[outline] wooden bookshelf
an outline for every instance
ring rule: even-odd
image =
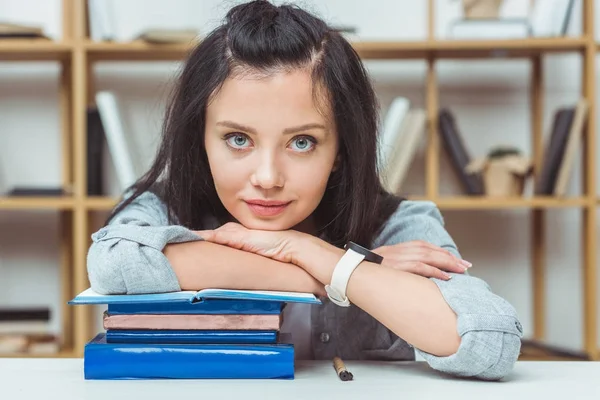
[[[427,62],[427,72],[424,87],[429,124],[425,177],[425,196],[414,198],[434,201],[442,210],[501,210],[530,209],[532,243],[531,258],[533,282],[534,339],[545,340],[546,312],[545,269],[545,211],[551,209],[577,208],[582,212],[582,282],[584,327],[583,334],[585,352],[593,359],[598,359],[596,292],[596,210],[600,200],[597,196],[595,183],[596,113],[591,112],[584,137],[583,177],[584,189],[580,196],[563,198],[543,197],[495,198],[462,196],[444,197],[439,194],[439,178],[441,146],[437,130],[437,115],[439,107],[439,89],[436,66],[439,59],[494,59],[523,58],[531,61],[531,140],[536,169],[540,167],[543,148],[542,125],[544,86],[544,55],[568,52],[582,55],[582,95],[589,101],[591,110],[596,110],[595,77],[595,56],[600,47],[594,40],[594,0],[583,0],[583,36],[575,38],[534,38],[519,40],[435,40],[434,35],[434,0],[428,0],[428,37],[422,41],[354,42],[353,46],[363,59],[397,60],[420,59]],[[0,198],[0,210],[43,209],[59,210],[61,214],[61,254],[62,298],[65,302],[89,286],[85,262],[93,227],[90,222],[92,213],[110,211],[119,200],[111,197],[86,196],[86,107],[94,98],[93,63],[105,61],[180,61],[192,49],[192,45],[155,45],[137,41],[127,43],[93,42],[87,37],[85,0],[62,0],[64,39],[60,42],[45,40],[13,40],[0,42],[0,61],[58,61],[62,68],[59,98],[61,106],[63,152],[67,155],[63,164],[63,184],[73,188],[73,196],[56,198]],[[91,320],[92,311],[87,307],[72,307],[64,305],[63,309],[65,348],[58,356],[82,356],[84,345],[93,335]]]
[[[4,39],[0,41],[0,61],[64,61],[70,58],[73,45],[67,42],[55,42],[50,40],[40,39],[32,39],[28,40],[20,39]]]
[[[97,196],[99,197],[90,197],[86,199],[85,205],[88,210],[99,211],[105,211],[112,210],[117,204],[119,200],[118,198],[107,197],[103,197]]]
[[[442,197],[435,202],[440,209],[463,209],[467,210],[484,209],[517,209],[521,208],[532,209],[571,208],[580,208],[585,207],[589,204],[589,200],[584,197],[559,199],[551,197],[544,197],[522,198],[517,197],[497,198]]]
[[[36,209],[59,210],[69,210],[74,208],[75,200],[71,197],[0,197],[0,210],[19,209]]]

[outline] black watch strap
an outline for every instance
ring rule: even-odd
[[[364,255],[366,261],[372,262],[377,264],[381,264],[383,260],[383,257],[349,240],[344,247],[346,249],[351,249],[356,252]]]

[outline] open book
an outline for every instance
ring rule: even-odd
[[[291,303],[304,303],[321,304],[321,302],[313,293],[270,291],[246,290],[220,289],[205,289],[198,291],[183,291],[163,293],[149,294],[117,295],[102,295],[89,288],[82,292],[69,302],[70,305],[95,304],[122,304],[145,303],[176,303],[180,302],[189,303],[196,303],[204,301],[206,299],[263,301]]]

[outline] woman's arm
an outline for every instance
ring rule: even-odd
[[[347,292],[350,301],[371,315],[389,329],[392,336],[410,343],[435,369],[457,375],[493,380],[501,378],[511,370],[519,355],[522,330],[515,309],[505,300],[493,293],[485,282],[466,273],[453,273],[451,279],[426,278],[396,269],[390,262],[404,258],[390,257],[387,264],[361,263],[350,277]],[[344,251],[314,237],[295,231],[282,232],[250,230],[238,224],[227,224],[219,229],[199,232],[205,240],[286,262],[291,262],[303,268],[323,284],[330,283],[333,271]],[[397,251],[404,251],[410,242],[419,241],[430,243],[451,253],[456,257],[461,257],[455,244],[443,226],[443,218],[434,203],[405,201],[389,220],[371,247],[392,246]]]
[[[308,292],[320,295],[325,295],[324,286],[304,270],[295,265],[278,261],[255,254],[208,242],[193,242],[167,245],[163,251],[174,271],[182,290],[200,290],[206,288],[246,289]]]
[[[349,299],[377,319],[394,334],[415,347],[416,351],[435,369],[455,375],[491,380],[500,379],[510,372],[519,356],[523,330],[514,307],[501,297],[493,293],[487,283],[468,274],[452,274],[451,280],[429,279],[384,267],[368,262],[362,262],[349,279],[347,291]],[[386,246],[418,240],[425,241],[443,248],[460,258],[457,247],[443,225],[443,218],[434,203],[426,202],[405,201],[390,219],[372,247]],[[329,283],[335,265],[343,252],[319,240],[303,238],[306,244],[300,252],[295,252],[298,264],[322,282]]]
[[[109,224],[92,235],[92,242],[87,257],[88,275],[93,289],[99,293],[108,294],[132,294],[164,292],[211,287],[311,292],[320,295],[324,295],[323,285],[299,267],[213,243],[204,242],[198,234],[182,226],[169,224],[165,204],[154,194],[146,191],[112,219]]]
[[[439,356],[447,356],[456,352],[460,344],[460,338],[457,332],[457,317],[444,299],[436,284],[429,279],[410,273],[382,267],[374,263],[363,261],[354,271],[348,283],[347,294],[350,301],[372,316],[393,332],[412,345],[429,353]],[[330,283],[334,267],[345,251],[319,240],[305,237],[305,241],[298,244],[298,250],[294,256],[296,262],[324,285]]]

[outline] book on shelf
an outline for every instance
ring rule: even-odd
[[[12,197],[54,197],[61,196],[69,194],[64,188],[60,187],[54,187],[32,186],[16,186],[9,190],[5,195]]]
[[[396,150],[397,137],[401,135],[401,130],[403,121],[410,107],[410,101],[404,97],[397,97],[394,98],[387,111],[384,119],[382,123],[381,133],[379,135],[378,161],[381,166],[386,166]]]
[[[60,348],[58,338],[51,330],[50,321],[51,313],[49,307],[4,307],[0,309],[0,353],[5,354],[45,354],[57,352]]]
[[[105,0],[87,0],[87,15],[90,39],[94,41],[109,41],[114,40],[115,36],[112,2]]]
[[[524,18],[517,18],[513,19],[492,19],[488,20],[482,19],[473,20],[469,19],[461,20],[457,21],[451,25],[449,32],[449,37],[453,39],[489,40],[498,39],[518,39],[530,37],[532,33],[531,25],[528,20]]]
[[[481,173],[468,173],[467,168],[472,161],[472,159],[464,143],[454,116],[448,108],[442,108],[439,112],[438,120],[439,132],[443,144],[450,158],[450,161],[465,191],[470,195],[484,195],[485,191],[483,179]]]
[[[585,99],[581,98],[576,104],[572,123],[569,130],[566,148],[563,149],[564,154],[560,164],[557,177],[554,186],[554,190],[553,194],[556,196],[563,196],[566,194],[567,184],[572,172],[577,152],[581,148],[581,144],[584,127],[586,123],[589,110],[589,102]]]
[[[393,145],[391,154],[384,168],[383,179],[384,188],[391,193],[397,194],[401,191],[402,185],[419,146],[425,136],[427,123],[427,118],[425,110],[420,108],[414,108],[408,110],[398,130],[398,134]]]
[[[127,190],[137,179],[137,175],[135,169],[122,118],[117,99],[114,93],[110,91],[101,91],[95,94],[96,104],[98,108],[102,127],[107,140],[109,151],[115,168],[121,191]]]
[[[574,0],[536,0],[529,9],[526,15],[512,15],[508,17],[503,10],[494,18],[463,18],[452,22],[448,29],[448,37],[452,39],[485,40],[500,40],[523,39],[531,37],[551,37],[566,36],[574,6]]]
[[[14,23],[4,22],[0,21],[0,39],[4,39],[13,38],[17,39],[20,38],[40,38],[49,39],[45,35],[43,29],[39,27],[20,24]]]
[[[34,335],[46,334],[50,332],[50,321],[51,313],[49,308],[45,307],[4,307],[0,309],[0,335],[19,335],[36,334]]]
[[[103,153],[105,135],[99,111],[96,107],[88,107],[87,114],[87,194],[91,196],[101,196],[103,193]]]
[[[553,119],[552,128],[550,136],[546,141],[546,145],[542,159],[542,165],[536,178],[534,190],[535,194],[540,195],[553,195],[555,186],[558,178],[560,167],[563,161],[564,156],[569,137],[575,114],[575,109],[572,107],[562,107],[555,112]]]
[[[531,22],[533,36],[538,37],[550,37],[565,36],[567,33],[574,6],[575,0],[536,0],[532,7],[529,18]]]
[[[1,334],[0,332],[0,354],[27,354],[36,355],[57,353],[60,349],[60,344],[57,336],[51,333],[42,334],[30,333],[23,333]]]
[[[197,40],[198,40],[200,33],[195,29],[170,29],[150,28],[140,33],[136,38],[146,42],[156,44],[188,44]]]

